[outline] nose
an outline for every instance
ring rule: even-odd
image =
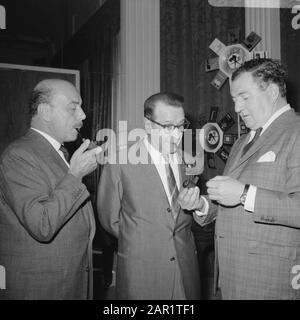
[[[240,113],[242,109],[242,104],[238,101],[240,100],[236,100],[235,105],[234,104],[235,111],[236,113]]]
[[[78,109],[77,116],[79,120],[83,120],[86,119],[86,116],[82,108],[79,106]]]
[[[182,135],[183,133],[184,132],[177,127],[175,127],[172,133],[172,134],[174,137],[179,139]]]

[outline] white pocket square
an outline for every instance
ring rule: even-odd
[[[272,151],[270,151],[266,153],[259,158],[257,162],[274,162],[276,158],[276,156],[274,152]]]

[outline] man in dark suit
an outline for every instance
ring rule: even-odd
[[[54,79],[42,80],[34,89],[29,110],[32,116],[31,127],[27,134],[9,145],[2,155],[0,162],[0,264],[6,269],[6,290],[0,290],[0,299],[83,299],[92,298],[92,240],[95,232],[93,211],[89,198],[89,193],[81,179],[97,167],[96,155],[101,151],[101,147],[87,151],[89,140],[85,141],[75,152],[69,162],[65,157],[65,150],[62,143],[75,140],[85,115],[81,107],[81,97],[73,85],[66,81]]]
[[[217,254],[219,275],[218,281],[223,299],[300,299],[299,280],[300,246],[300,119],[286,101],[285,71],[279,63],[270,59],[249,60],[233,74],[230,89],[237,112],[251,131],[239,139],[233,147],[225,168],[224,175],[215,177],[207,183],[209,198],[219,203],[216,227]]]
[[[144,116],[146,136],[130,148],[127,164],[107,164],[104,168],[100,181],[98,192],[98,212],[100,221],[103,227],[118,239],[117,267],[116,278],[116,291],[118,299],[200,299],[198,265],[195,244],[191,230],[192,214],[182,211],[186,209],[192,211],[203,207],[204,200],[199,196],[199,187],[184,188],[183,183],[187,177],[178,146],[181,140],[186,123],[183,106],[183,98],[175,94],[167,93],[158,93],[148,98],[144,105]],[[132,158],[133,155],[141,156],[141,161]],[[206,218],[202,217],[203,223],[207,223]]]

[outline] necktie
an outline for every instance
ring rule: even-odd
[[[59,149],[62,153],[63,153],[64,157],[69,164],[70,156],[68,150],[62,145],[61,145]]]
[[[253,138],[243,149],[242,156],[244,156],[251,147],[256,141],[259,137],[261,133],[262,129],[263,128],[258,128],[255,133],[255,134]]]
[[[175,221],[176,219],[180,209],[180,207],[177,201],[178,195],[179,195],[179,191],[177,186],[175,178],[174,173],[167,157],[165,157],[166,162],[165,166],[168,185],[171,197],[171,203],[172,215]]]

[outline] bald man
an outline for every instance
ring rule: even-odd
[[[0,299],[86,299],[92,297],[92,241],[95,230],[94,216],[87,189],[81,179],[97,167],[96,155],[101,151],[101,147],[91,150],[87,150],[89,143],[88,139],[76,150],[69,163],[60,149],[64,142],[76,140],[79,128],[86,117],[81,107],[82,100],[76,88],[69,82],[56,79],[42,80],[34,89],[30,102],[31,127],[25,136],[9,145],[0,158],[0,264],[6,269],[6,290],[0,290]]]

